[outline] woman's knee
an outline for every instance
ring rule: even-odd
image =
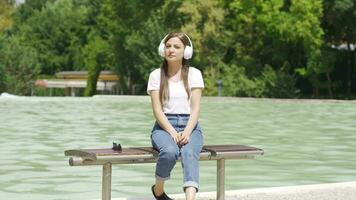
[[[161,149],[160,154],[159,153],[160,158],[166,159],[169,160],[174,160],[174,161],[178,159],[178,149],[173,147],[168,147]]]
[[[198,152],[195,151],[191,148],[188,148],[184,149],[181,153],[183,159],[198,159],[199,157],[200,151]]]

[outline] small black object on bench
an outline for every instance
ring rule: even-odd
[[[93,149],[82,149],[66,150],[64,155],[69,156],[69,164],[72,166],[97,165],[103,165],[102,190],[102,200],[111,200],[111,182],[112,164],[127,164],[150,163],[156,162],[158,157],[158,151],[151,147],[136,147],[122,148],[120,144],[113,143],[113,148]],[[217,200],[225,200],[225,160],[230,159],[246,159],[253,158],[258,155],[263,155],[264,151],[258,148],[242,145],[205,145],[200,154],[200,160],[204,161],[211,160],[217,160]]]
[[[113,142],[113,147],[111,148],[115,151],[117,151],[121,152],[122,150],[121,144],[116,144],[118,143]]]

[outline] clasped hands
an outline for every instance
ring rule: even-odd
[[[189,142],[190,134],[190,133],[186,131],[181,131],[183,132],[176,132],[172,134],[171,135],[175,142],[179,145],[184,145],[188,143]]]

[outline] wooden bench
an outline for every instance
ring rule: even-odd
[[[65,156],[70,156],[69,163],[72,166],[99,165],[103,165],[102,186],[102,200],[111,200],[111,182],[112,164],[127,164],[150,163],[155,163],[157,160],[159,152],[151,147],[140,147],[136,148],[130,147],[132,148],[123,148],[119,150],[108,149],[85,149],[65,150]],[[211,160],[217,160],[217,200],[225,200],[225,160],[230,159],[246,159],[253,158],[258,155],[263,155],[264,150],[253,147],[241,145],[205,145],[200,154],[200,160],[204,161]]]

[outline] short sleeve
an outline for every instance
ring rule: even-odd
[[[157,90],[159,90],[160,84],[160,69],[155,69],[157,70],[152,71],[150,74],[147,87],[147,93],[150,94],[150,91]]]
[[[195,68],[191,67],[190,80],[190,88],[204,88],[204,83],[202,75],[200,70]]]

